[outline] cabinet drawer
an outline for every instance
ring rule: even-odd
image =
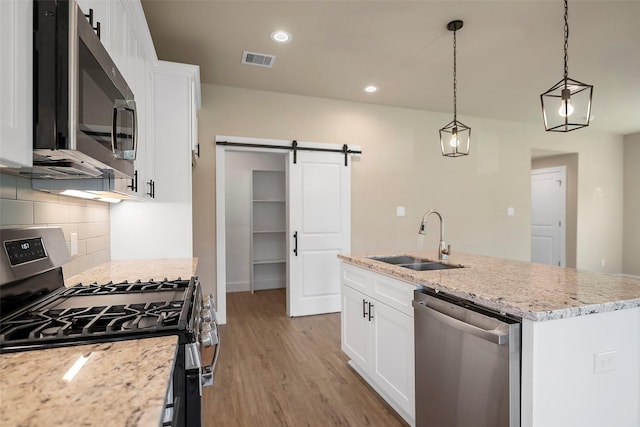
[[[370,273],[362,268],[358,267],[355,267],[345,263],[341,263],[341,279],[342,283],[352,288],[364,293],[368,295],[370,294],[370,281],[367,279],[370,277]]]
[[[408,315],[413,319],[413,308],[412,303],[413,297],[414,285],[381,275],[373,273],[370,295],[380,301]]]

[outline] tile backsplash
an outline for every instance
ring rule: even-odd
[[[63,266],[64,277],[69,277],[110,260],[110,217],[109,204],[107,203],[56,195],[31,189],[30,179],[0,173],[0,228],[15,228],[37,226],[58,226],[62,228],[69,251],[72,233],[77,233],[78,241],[78,254],[71,257],[71,261]]]

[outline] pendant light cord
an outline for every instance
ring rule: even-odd
[[[568,39],[569,35],[568,16],[568,1],[564,0],[564,75],[565,85],[566,87],[566,82],[568,78]],[[454,41],[455,39],[455,31],[454,33]]]
[[[457,78],[456,55],[456,32],[454,29],[453,34],[453,91],[453,96],[454,118],[454,122],[458,121],[457,120]],[[565,67],[566,70],[566,64]]]

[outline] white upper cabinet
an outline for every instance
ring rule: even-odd
[[[135,163],[135,176],[130,185],[139,197],[152,199],[154,182],[154,158],[152,84],[152,76],[151,71],[157,62],[155,51],[141,5],[140,0],[78,0],[78,4],[85,15],[93,15],[93,27],[100,25],[100,39],[129,86],[136,103],[137,113],[137,151]]]
[[[33,146],[32,127],[32,39],[33,3],[29,1],[13,0],[0,0],[0,72],[0,166],[13,167],[31,167]]]
[[[155,157],[154,170],[155,182],[154,195],[156,200],[162,202],[191,203],[191,173],[193,140],[197,138],[197,128],[193,128],[199,102],[194,100],[194,96],[199,98],[199,66],[159,61],[153,72],[153,96]]]

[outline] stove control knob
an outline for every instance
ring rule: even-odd
[[[219,340],[216,332],[214,331],[210,331],[205,334],[201,334],[200,342],[206,347],[210,347],[219,343]]]
[[[202,319],[205,323],[209,323],[213,320],[213,316],[211,310],[209,309],[203,309],[200,314]]]
[[[205,334],[201,334],[201,336],[200,340],[203,346],[204,345],[206,347],[210,347],[215,344],[214,343],[213,338],[210,332],[209,332]]]
[[[203,309],[211,309],[215,310],[215,302],[214,298],[212,294],[210,294],[204,296],[202,306]]]

